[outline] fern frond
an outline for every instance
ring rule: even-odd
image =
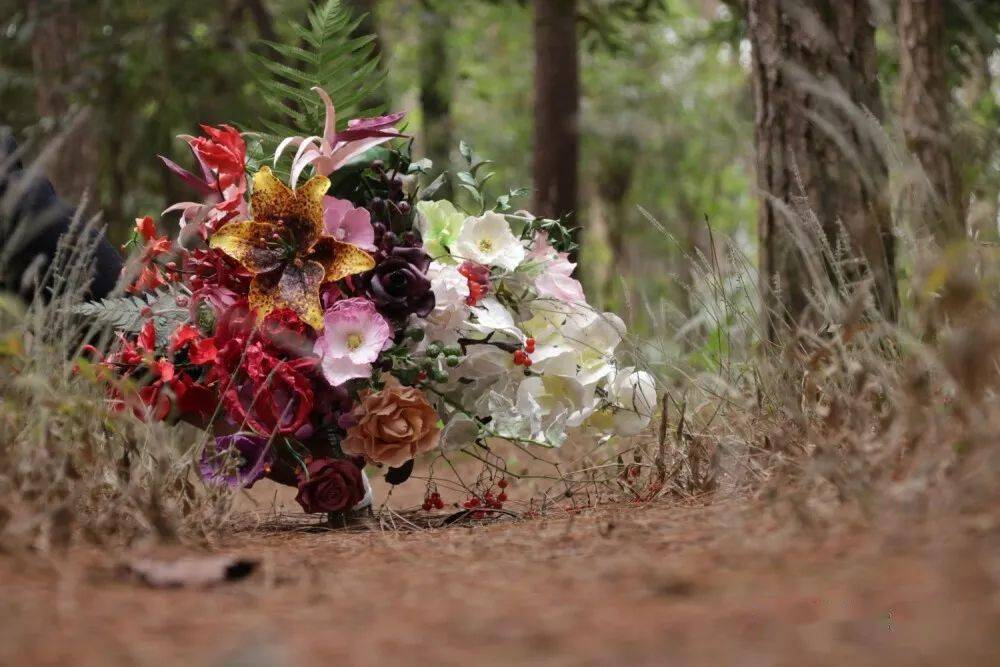
[[[164,343],[176,327],[188,320],[188,309],[177,306],[174,295],[168,292],[154,292],[141,295],[107,298],[97,301],[78,304],[72,308],[73,314],[91,319],[99,325],[106,326],[115,331],[130,333],[138,332],[147,320],[141,313],[148,307],[154,312],[153,318],[159,343]]]
[[[373,97],[384,82],[385,76],[376,53],[374,36],[355,36],[354,32],[365,17],[356,17],[338,0],[327,0],[311,10],[305,23],[292,25],[290,43],[261,42],[266,54],[253,56],[254,69],[253,74],[262,97],[262,115],[255,123],[262,132],[266,150],[272,148],[283,138],[295,135],[312,135],[321,133],[324,119],[324,109],[321,99],[310,90],[313,86],[322,87],[330,94],[336,104],[339,127],[344,127],[349,119],[365,115],[385,114],[385,109],[364,109],[364,104]]]

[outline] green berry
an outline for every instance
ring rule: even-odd
[[[433,369],[431,372],[431,376],[434,381],[439,383],[443,383],[447,381],[449,377],[447,373],[440,369]]]
[[[419,342],[423,340],[425,336],[424,330],[418,328],[414,328],[409,330],[408,335],[413,342]]]
[[[457,346],[451,345],[443,348],[443,352],[445,356],[452,357],[457,357],[461,356],[462,352],[461,348]]]
[[[447,356],[445,361],[447,366],[453,368],[458,366],[461,362],[461,358],[452,354],[451,356]]]
[[[435,358],[441,355],[442,351],[440,344],[436,342],[431,342],[427,348],[426,353],[428,357]]]

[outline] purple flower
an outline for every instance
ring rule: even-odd
[[[207,445],[202,455],[199,466],[200,474],[206,482],[220,486],[224,485],[233,488],[249,488],[268,473],[274,461],[274,455],[266,438],[245,434],[235,434],[226,436],[217,437],[214,444]]]
[[[425,274],[430,263],[430,257],[421,248],[400,247],[392,249],[370,274],[368,288],[369,296],[382,314],[391,319],[399,321],[404,320],[411,314],[415,314],[419,317],[425,317],[435,308],[435,297],[430,281]]]

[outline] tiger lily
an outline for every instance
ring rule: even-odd
[[[269,167],[263,167],[254,175],[251,202],[253,220],[226,223],[209,238],[209,246],[221,251],[238,262],[253,275],[248,301],[261,318],[277,308],[290,308],[306,323],[318,330],[323,329],[323,312],[320,297],[321,285],[371,270],[376,265],[373,257],[356,246],[341,242],[324,233],[323,198],[331,182],[324,176],[316,175],[298,189],[293,190],[276,178]]]
[[[303,170],[311,164],[317,175],[327,176],[341,167],[354,157],[373,147],[402,136],[393,126],[405,116],[403,112],[378,117],[350,120],[346,130],[338,132],[336,128],[336,113],[334,105],[326,91],[318,86],[311,89],[320,96],[324,103],[326,110],[323,136],[291,137],[284,139],[277,148],[274,159],[275,166],[285,150],[290,146],[298,146],[292,165],[290,183],[294,189]]]

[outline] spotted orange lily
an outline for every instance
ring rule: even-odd
[[[375,266],[373,257],[356,246],[338,241],[324,232],[322,200],[331,183],[325,176],[315,176],[295,191],[276,178],[268,167],[263,167],[254,175],[251,202],[253,220],[233,222],[224,225],[211,236],[208,245],[232,257],[253,275],[248,301],[261,317],[278,308],[290,308],[305,322],[318,330],[323,327],[323,313],[320,298],[320,289],[323,284],[368,271]]]

